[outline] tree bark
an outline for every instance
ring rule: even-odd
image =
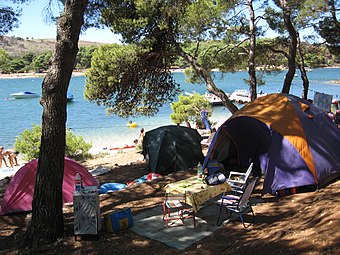
[[[304,57],[302,48],[301,45],[300,38],[298,35],[298,52],[300,59],[300,64],[299,62],[298,67],[299,69],[301,74],[301,78],[303,82],[303,89],[302,98],[306,99],[308,98],[309,82],[309,81],[305,67]]]
[[[183,50],[174,38],[170,31],[170,35],[169,38],[172,44],[175,48],[177,54],[183,57],[200,76],[201,77],[205,80],[208,92],[212,93],[221,99],[223,104],[232,114],[239,110],[238,109],[230,100],[223,90],[219,89],[215,84],[208,71],[203,68],[192,56],[185,52]]]
[[[63,236],[64,232],[63,215],[62,188],[64,168],[65,143],[66,127],[66,95],[71,77],[78,49],[79,34],[83,23],[83,16],[89,0],[66,0],[63,12],[58,21],[57,28],[57,40],[51,66],[43,81],[42,88],[42,97],[40,102],[43,107],[42,122],[42,132],[38,166],[36,177],[34,196],[32,204],[32,219],[26,233],[26,243],[30,245],[37,245],[41,243],[52,242]]]
[[[283,11],[283,15],[284,23],[288,31],[290,39],[290,44],[288,58],[288,71],[285,77],[283,86],[282,91],[282,93],[288,93],[290,92],[291,84],[295,74],[296,68],[296,62],[297,40],[297,34],[291,20],[291,11],[289,5],[286,0],[280,0],[280,4]]]
[[[248,0],[248,7],[250,16],[249,29],[249,36],[250,40],[249,49],[248,66],[248,70],[250,85],[251,101],[255,100],[257,96],[257,83],[256,79],[255,62],[255,50],[256,44],[255,23],[255,15],[253,7],[253,0]]]
[[[336,16],[337,10],[335,6],[335,1],[333,0],[328,0],[328,4],[332,18],[336,23],[336,24],[338,23],[337,18],[337,14]]]
[[[206,83],[206,87],[208,91],[208,92],[212,93],[221,99],[223,104],[232,114],[239,110],[238,109],[231,101],[230,101],[228,97],[224,92],[224,91],[218,88],[215,84],[209,73],[209,72],[199,65],[195,59],[188,54],[182,51],[179,46],[180,55],[187,60],[200,76],[204,79]]]

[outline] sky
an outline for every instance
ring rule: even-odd
[[[20,23],[18,28],[12,29],[14,30],[6,35],[9,36],[14,36],[23,38],[44,39],[56,39],[56,24],[47,24],[44,20],[44,13],[43,11],[49,1],[50,0],[35,0],[28,4],[23,4],[19,6],[22,8],[22,15],[19,17]],[[99,42],[106,43],[120,43],[120,36],[114,34],[108,29],[89,29],[84,33],[80,35],[80,40],[83,41]],[[0,5],[12,6],[15,10],[17,5],[13,4],[9,1],[1,1]],[[58,11],[58,6],[54,4],[53,9]]]
[[[44,39],[56,39],[56,24],[47,24],[44,20],[45,15],[44,10],[47,4],[51,0],[33,0],[28,4],[23,4],[19,5],[22,9],[22,14],[19,18],[20,24],[18,28],[14,28],[12,32],[8,33],[7,36],[14,36],[23,38]],[[92,28],[84,32],[80,36],[80,41],[85,41],[107,43],[120,43],[121,36],[112,33],[109,29],[98,29]],[[52,8],[55,12],[55,16],[57,16],[58,12],[61,11],[60,7],[56,4],[58,0],[53,0],[54,6],[53,4]],[[17,5],[13,4],[10,0],[5,1],[1,0],[0,5],[6,5],[11,6],[16,10]],[[278,36],[271,31],[266,32],[266,37],[273,37]],[[302,30],[301,35],[305,34]],[[311,34],[309,30],[307,34]]]

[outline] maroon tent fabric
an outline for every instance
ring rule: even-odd
[[[4,195],[0,210],[0,215],[16,212],[31,211],[32,209],[32,203],[34,191],[38,162],[37,158],[21,167],[14,176],[10,182],[8,186]],[[65,157],[64,173],[62,195],[63,193],[63,202],[73,202],[73,194],[75,187],[74,178],[77,172],[82,176],[84,186],[97,186],[97,182],[95,178],[89,173],[87,169],[82,166],[75,161],[69,158]]]

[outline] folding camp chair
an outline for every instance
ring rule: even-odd
[[[229,174],[228,181],[227,179],[228,184],[232,187],[232,191],[236,193],[242,193],[245,187],[250,174],[253,168],[253,162],[252,162],[245,173],[232,171]]]
[[[248,212],[248,210],[252,213],[253,221],[254,224],[255,220],[255,215],[250,202],[250,197],[256,185],[258,178],[259,177],[257,177],[253,179],[247,184],[245,189],[243,193],[239,196],[234,195],[230,195],[222,196],[220,200],[216,203],[219,203],[220,205],[219,213],[217,221],[217,225],[220,226],[224,221],[229,220],[233,212],[238,213],[242,223],[246,229],[249,225],[246,226],[243,218],[242,214]],[[227,219],[223,220],[220,220],[221,214],[223,208],[227,209],[226,210],[227,215]]]
[[[192,208],[192,207],[186,204],[186,194],[175,194],[167,193],[166,192],[165,197],[163,204],[163,219],[168,227],[173,226],[178,226],[173,224],[179,220],[183,221],[181,225],[184,225],[184,220],[188,218],[192,218],[193,220],[194,228],[195,226],[195,212]],[[173,211],[176,215],[170,215]]]

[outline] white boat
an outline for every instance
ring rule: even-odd
[[[243,89],[237,89],[230,95],[229,100],[233,102],[242,103],[240,104],[249,103],[251,100],[251,95],[249,90]],[[261,92],[257,94],[257,98],[267,95],[267,93],[266,93]]]
[[[195,94],[188,92],[186,92],[185,90],[184,95],[189,96],[193,96]]]
[[[237,89],[230,95],[229,100],[233,102],[243,103],[247,103],[251,101],[250,91],[243,89]]]
[[[212,93],[207,92],[206,91],[204,95],[205,97],[209,102],[212,106],[223,105],[223,103],[221,99],[217,96]],[[184,92],[185,95],[188,96],[192,96],[195,94],[192,94],[197,92],[193,91],[193,93],[188,92]],[[229,98],[229,94],[227,93],[226,94]]]
[[[27,91],[23,92],[19,92],[10,94],[13,98],[17,99],[32,98],[39,97],[39,95],[35,93]]]
[[[72,94],[68,93],[67,94],[67,102],[69,102],[73,100],[74,98],[74,96]]]
[[[223,103],[221,99],[215,95],[211,93],[207,92],[205,93],[205,97],[209,102],[210,104],[214,106],[219,105],[223,105]]]

